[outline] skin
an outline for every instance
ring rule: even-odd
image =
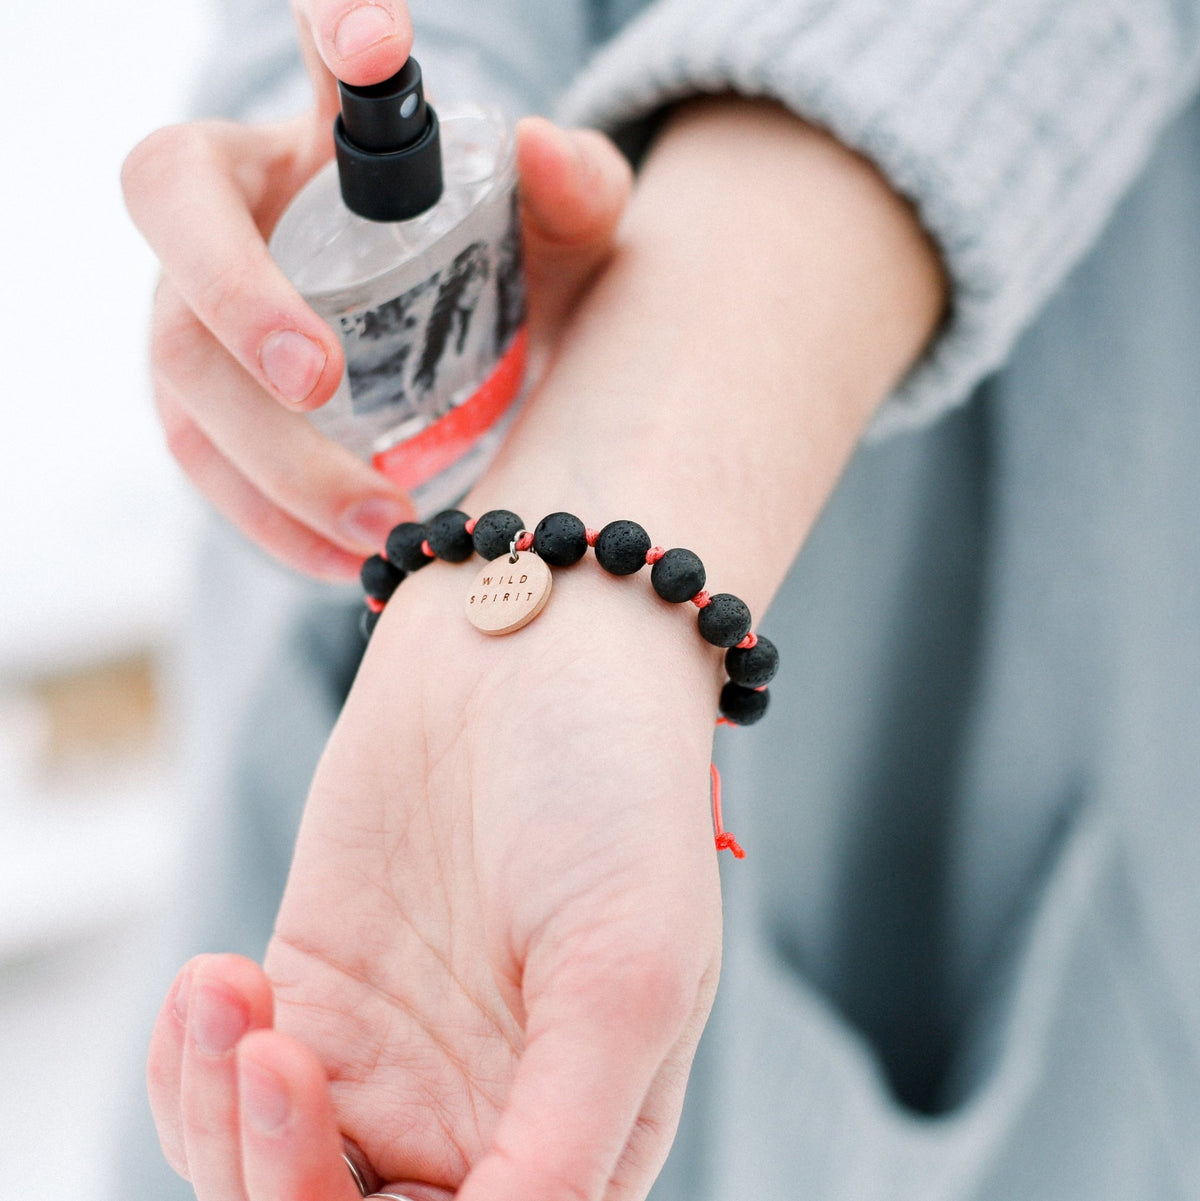
[[[358,1194],[339,1156],[347,1145],[374,1186],[424,1201],[453,1194],[465,1201],[631,1200],[645,1196],[671,1144],[692,1057],[715,991],[720,959],[720,899],[708,804],[708,770],[722,657],[700,640],[687,613],[656,599],[644,578],[616,579],[588,563],[556,572],[552,602],[533,624],[509,638],[486,639],[460,617],[468,578],[440,563],[408,579],[385,611],[312,785],[288,886],[264,967],[230,956],[204,956],[185,967],[165,1003],[151,1044],[149,1087],[164,1150],[204,1201],[352,1201]],[[673,111],[644,164],[626,210],[627,173],[604,140],[536,122],[523,128],[520,162],[533,312],[545,375],[503,451],[463,508],[510,507],[530,519],[565,508],[594,525],[634,515],[662,545],[696,547],[715,589],[734,589],[761,615],[875,409],[938,328],[946,298],[938,259],[910,209],[862,159],[773,105],[725,96],[689,102]],[[344,513],[381,496],[404,503],[368,470],[317,439],[262,376],[260,346],[277,329],[304,331],[327,355],[301,410],[331,395],[341,366],[335,339],[314,324],[259,250],[262,234],[325,153],[315,120],[261,132],[206,125],[156,135],[133,154],[125,176],[132,210],[165,263],[155,351],[163,425],[185,471],[250,536],[298,568],[335,576],[381,542],[391,515],[365,544],[345,540]],[[406,55],[411,32],[397,9],[391,35],[344,61],[335,50],[337,22],[351,6],[310,3],[300,14],[309,56],[356,83],[386,77]],[[185,165],[205,175],[182,190],[171,181]]]

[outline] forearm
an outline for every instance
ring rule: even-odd
[[[717,97],[688,104],[673,114],[643,166],[617,252],[575,316],[542,388],[473,502],[510,506],[531,520],[557,508],[575,509],[590,525],[625,516],[640,521],[661,545],[688,545],[703,557],[715,587],[738,592],[758,614],[771,598],[876,407],[920,352],[941,319],[945,290],[936,254],[907,205],[866,162],[773,104]]]

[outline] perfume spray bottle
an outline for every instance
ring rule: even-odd
[[[526,356],[525,305],[515,187],[515,155],[512,134],[501,115],[479,106],[437,112],[425,102],[419,65],[411,58],[391,80],[364,88],[340,84],[341,114],[335,125],[336,158],[300,192],[278,223],[270,242],[272,255],[309,303],[339,333],[347,366],[335,397],[309,416],[320,430],[384,472],[409,492],[422,516],[450,506],[468,490],[498,447],[517,410],[523,386]]]

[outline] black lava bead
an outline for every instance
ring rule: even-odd
[[[437,558],[449,562],[462,562],[470,558],[474,551],[474,544],[472,536],[466,532],[465,527],[469,519],[466,514],[458,510],[445,510],[436,515],[427,522],[427,538]]]
[[[761,691],[744,687],[729,680],[722,689],[719,701],[719,711],[724,718],[738,725],[751,725],[761,719],[766,713],[769,703],[769,692],[765,690]]]
[[[776,674],[779,664],[779,654],[774,644],[768,639],[759,634],[756,646],[742,650],[735,646],[727,651],[725,658],[725,670],[733,682],[748,688],[756,688],[769,684]]]
[[[621,576],[636,573],[645,563],[645,555],[651,547],[651,541],[645,530],[637,523],[625,520],[609,522],[600,531],[594,548],[597,560],[603,568],[612,574]]]
[[[368,608],[364,608],[359,619],[359,630],[364,640],[369,640],[380,617],[380,613],[374,611]]]
[[[674,548],[666,551],[662,558],[652,566],[651,575],[652,586],[662,599],[675,603],[687,602],[703,589],[707,574],[699,557],[689,550]]]
[[[404,578],[405,573],[393,565],[388,559],[381,555],[374,555],[365,560],[360,571],[360,579],[364,592],[369,596],[383,602],[388,601]]]
[[[561,567],[573,565],[581,559],[587,550],[586,531],[584,523],[574,515],[564,512],[556,512],[545,517],[539,522],[534,532],[533,550],[550,566]]]
[[[510,552],[511,544],[518,534],[525,526],[519,515],[507,510],[492,510],[483,514],[476,523],[473,534],[473,543],[475,551],[483,558],[490,561]]]
[[[404,522],[394,527],[388,536],[386,543],[386,558],[396,567],[407,573],[420,569],[432,560],[421,548],[421,544],[426,538],[426,530],[423,524],[412,522]]]
[[[731,594],[719,593],[712,596],[709,604],[699,610],[698,623],[700,633],[708,642],[719,647],[733,647],[750,632],[752,621],[750,611],[743,601]]]

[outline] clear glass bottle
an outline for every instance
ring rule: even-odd
[[[412,58],[395,78],[370,88],[341,87],[342,113],[334,133],[339,155],[300,192],[279,222],[269,243],[273,256],[301,293],[341,337],[347,368],[334,398],[310,415],[316,427],[389,475],[410,493],[423,516],[451,505],[467,491],[491,458],[516,414],[523,388],[526,353],[525,307],[515,186],[515,150],[511,131],[499,113],[478,106],[436,113],[423,100],[419,67]]]

